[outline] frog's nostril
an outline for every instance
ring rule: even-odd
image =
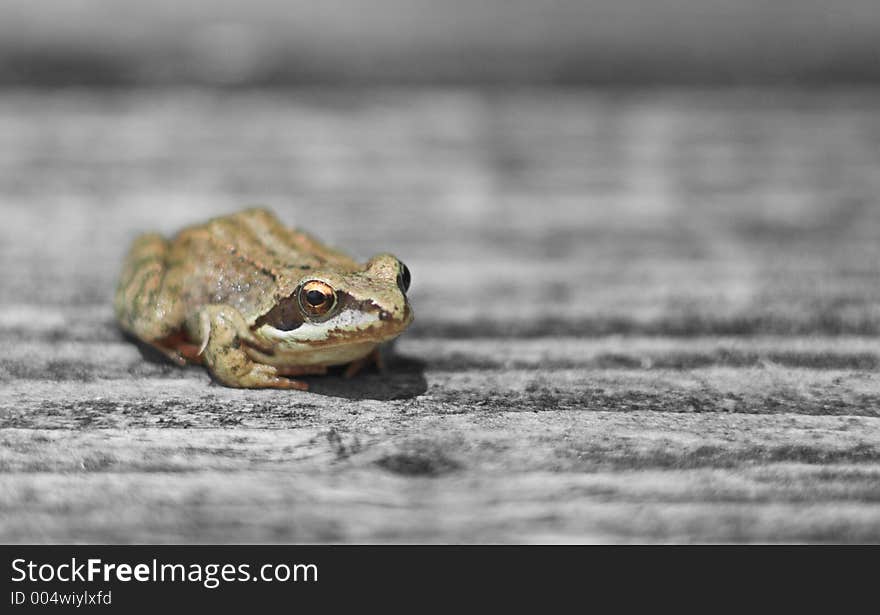
[[[383,310],[379,312],[379,317],[380,321],[386,321],[391,320],[392,316],[390,312]]]

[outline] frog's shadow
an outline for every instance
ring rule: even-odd
[[[392,345],[383,350],[385,369],[381,372],[374,367],[366,368],[354,377],[349,378],[343,377],[344,367],[330,368],[328,375],[297,378],[309,383],[309,392],[330,397],[338,397],[353,400],[370,399],[384,401],[399,399],[410,399],[421,395],[427,391],[427,381],[425,377],[425,362],[416,358],[397,354]],[[165,356],[153,347],[123,332],[123,337],[136,344],[143,359],[149,363],[167,367],[169,371],[178,369],[199,370],[207,371],[204,367],[196,365],[181,368],[176,366]]]
[[[384,355],[385,367],[381,373],[373,366],[350,378],[343,377],[344,368],[331,368],[327,375],[301,378],[309,383],[309,391],[321,395],[355,400],[370,399],[383,401],[414,398],[425,393],[428,387],[425,375],[425,362],[419,359],[386,351]]]

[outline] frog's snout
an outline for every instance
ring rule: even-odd
[[[412,320],[412,311],[408,304],[404,301],[402,309],[383,309],[379,310],[377,315],[380,322],[387,323],[394,323],[402,327],[406,327]]]

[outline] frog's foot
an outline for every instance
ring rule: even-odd
[[[255,363],[251,362],[251,366],[246,373],[236,373],[234,382],[222,379],[216,370],[212,372],[226,385],[242,388],[267,388],[290,389],[305,391],[309,389],[308,383],[302,381],[280,376],[277,369],[268,365]]]
[[[200,336],[203,341],[200,353],[203,357],[206,365],[216,379],[227,386],[243,388],[273,388],[307,390],[309,385],[304,382],[282,377],[275,367],[253,361],[245,350],[245,344],[258,345],[242,315],[232,307],[221,305],[212,305],[204,307],[200,315]]]
[[[385,372],[385,363],[378,347],[377,347],[366,356],[350,363],[347,367],[344,373],[344,378],[351,378],[370,365],[375,365],[380,372]]]

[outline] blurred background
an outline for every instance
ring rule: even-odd
[[[880,4],[875,0],[247,0],[0,0],[0,345],[9,350],[0,359],[0,541],[85,542],[355,542],[880,541],[880,349]],[[204,371],[147,361],[115,326],[110,302],[122,259],[135,234],[154,229],[164,233],[257,203],[360,258],[389,250],[410,265],[415,323],[399,341],[390,371],[348,381],[314,378],[313,393],[232,390],[213,385]]]
[[[0,83],[61,85],[70,84],[124,85],[182,83],[261,85],[316,83],[626,84],[663,83],[727,84],[734,83],[824,83],[830,81],[870,81],[880,77],[877,40],[880,29],[880,10],[874,0],[742,0],[455,0],[439,3],[428,0],[328,0],[321,2],[273,0],[210,0],[137,2],[133,0],[4,0],[0,5]]]

